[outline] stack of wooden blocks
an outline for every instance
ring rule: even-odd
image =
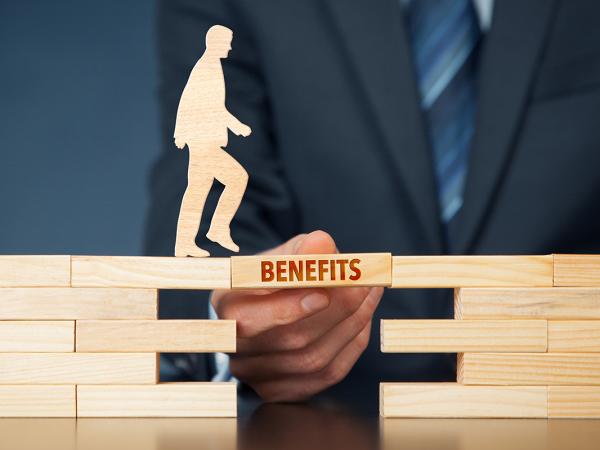
[[[171,258],[36,256],[0,256],[0,417],[232,417],[236,415],[236,383],[207,383],[199,382],[159,383],[159,352],[236,352],[236,321],[216,320],[158,320],[158,288],[185,288],[196,289],[229,287],[229,259],[184,260]]]
[[[385,417],[524,418],[600,418],[600,255],[551,255],[531,257],[448,257],[416,259],[398,258],[394,263],[393,287],[455,287],[455,320],[382,320],[381,343],[382,352],[457,353],[457,383],[381,383],[380,414]]]
[[[381,328],[382,352],[425,353],[458,353],[457,383],[381,383],[380,399],[382,417],[595,417],[600,418],[600,255],[492,256],[393,256],[388,253],[361,254],[256,256],[224,258],[186,258],[70,256],[0,256],[0,416],[127,417],[236,416],[236,383],[159,383],[158,353],[181,352],[236,352],[236,325],[234,321],[157,320],[158,289],[248,289],[310,287],[381,286],[393,288],[455,288],[455,320],[383,320]]]

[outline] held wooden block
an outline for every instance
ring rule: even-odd
[[[600,321],[552,321],[548,323],[548,352],[600,352]]]
[[[544,256],[393,256],[392,288],[442,288],[465,287],[534,286],[552,286],[553,280],[552,255]]]
[[[549,418],[600,418],[600,387],[588,386],[548,386],[548,398]]]
[[[467,385],[600,385],[600,353],[466,353],[458,355],[457,378],[458,382]]]
[[[554,255],[554,286],[593,286],[600,287],[600,255],[557,255]]]
[[[547,417],[547,388],[543,386],[465,386],[454,383],[380,383],[380,415],[384,417],[427,418],[543,418]]]
[[[237,412],[236,388],[236,382],[219,383],[215,382],[185,382],[183,383],[163,383],[151,386],[77,386],[77,417],[235,417]]]
[[[76,411],[75,386],[71,385],[41,386],[29,385],[30,386],[14,385],[0,385],[0,417],[75,417]]]
[[[381,329],[381,351],[393,353],[438,353],[447,352],[451,353],[468,352],[545,352],[547,348],[547,322],[543,320],[526,320],[520,321],[496,320],[382,320]]]
[[[600,288],[567,288],[463,288],[455,290],[455,318],[462,319],[534,319],[600,319]]]
[[[89,319],[158,319],[158,291],[154,289],[89,288],[0,288],[0,320],[66,320]]]
[[[12,256],[0,255],[0,287],[34,287],[57,286],[69,286],[70,282],[70,257],[66,255],[18,255]]]
[[[72,286],[77,287],[121,287],[167,289],[228,289],[230,285],[230,258],[201,258],[147,257],[109,256],[72,256]]]
[[[75,341],[75,321],[0,321],[0,352],[73,352]]]
[[[188,352],[236,352],[236,322],[232,320],[168,320],[144,321],[116,320],[118,321],[77,321],[76,348],[78,352]]]
[[[391,282],[391,254],[385,253],[367,253],[363,254],[332,254],[298,255],[266,255],[231,257],[232,288],[278,288],[356,286],[389,286]]]
[[[36,384],[156,384],[158,380],[158,359],[155,353],[139,353],[117,354],[104,353],[100,354],[82,353],[1,353],[0,358],[0,384],[17,384],[21,385]]]

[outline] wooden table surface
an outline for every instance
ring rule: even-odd
[[[233,419],[0,419],[0,450],[62,450],[85,449],[112,450],[216,450],[227,449],[260,450],[340,449],[347,450],[389,449],[428,450],[533,450],[542,449],[595,450],[600,448],[600,420],[490,420],[440,419],[385,419],[356,416],[329,409],[304,405],[263,405],[249,416]]]

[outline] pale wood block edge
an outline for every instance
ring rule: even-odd
[[[76,417],[76,385],[0,385],[0,418],[16,417],[23,418],[72,418]]]
[[[78,399],[77,412],[77,417],[146,417],[150,418],[171,417],[217,417],[224,418],[237,416],[237,382],[168,382],[155,385],[135,385],[77,386]]]

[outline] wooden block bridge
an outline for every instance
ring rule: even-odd
[[[202,382],[160,383],[158,355],[171,352],[206,353],[236,351],[236,323],[228,320],[158,320],[158,290],[163,289],[189,289],[193,290],[364,286],[395,288],[455,288],[455,320],[382,320],[381,351],[385,353],[458,353],[456,383],[398,383],[388,379],[381,383],[380,408],[382,417],[481,417],[600,418],[600,255],[484,256],[393,256],[388,253],[358,253],[354,254],[271,255],[212,258],[41,255],[0,256],[0,417],[231,417],[236,415],[236,384]]]

